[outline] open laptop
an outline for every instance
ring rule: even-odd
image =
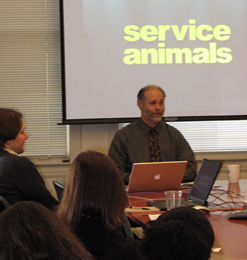
[[[221,168],[222,164],[221,162],[212,161],[212,160],[203,159],[202,165],[201,166],[196,177],[193,185],[187,198],[186,199],[182,199],[181,204],[181,206],[191,206],[200,205],[207,206],[207,200],[212,188],[215,181]],[[162,210],[166,210],[165,204],[165,200],[155,200],[153,201],[147,201],[148,206],[149,205],[154,206]]]
[[[180,189],[181,183],[183,178],[187,163],[187,161],[167,161],[163,162],[155,162],[135,163],[133,164],[132,171],[130,177],[129,184],[126,191],[129,192],[143,192],[152,191],[169,190],[173,190]]]

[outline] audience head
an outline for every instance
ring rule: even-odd
[[[152,224],[150,228],[146,229],[144,233],[144,237],[139,248],[140,252],[144,259],[148,260],[152,259],[159,260],[163,259],[174,260],[181,259],[198,260],[196,259],[205,260],[209,260],[211,253],[211,249],[214,242],[214,233],[210,223],[203,213],[190,207],[178,207],[170,210],[164,213]]]
[[[82,213],[88,214],[89,213],[101,215],[105,229],[113,230],[122,224],[121,217],[128,202],[124,184],[118,169],[113,161],[107,156],[99,152],[91,151],[83,152],[78,155],[72,163],[66,179],[65,187],[62,199],[58,208],[58,216],[75,229],[78,227]]]
[[[36,202],[30,201],[21,201],[11,206],[0,214],[0,260],[27,260],[32,259],[47,260],[51,259],[56,260],[64,260],[71,259],[75,260],[92,259],[91,255],[90,255],[64,222],[57,217],[55,213],[51,211],[44,206]]]
[[[12,150],[18,154],[24,152],[24,145],[25,141],[28,137],[28,136],[25,131],[25,126],[22,119],[22,114],[13,109],[10,109],[0,108],[0,149],[7,148]]]
[[[137,96],[138,100],[137,99],[137,104],[141,111],[141,117],[143,121],[147,124],[152,127],[155,127],[162,118],[164,114],[165,109],[165,105],[164,100],[166,96],[165,92],[164,91],[161,87],[154,85],[147,85],[140,90]]]

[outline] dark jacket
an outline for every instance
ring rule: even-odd
[[[88,215],[84,214],[81,219],[79,226],[76,231],[77,235],[89,251],[98,259],[100,259],[105,256],[111,253],[124,247],[133,246],[136,242],[135,240],[130,238],[126,238],[121,227],[113,231],[108,230],[104,227],[102,219],[100,215]]]
[[[45,183],[43,179],[37,170],[35,166],[28,158],[19,156],[8,152],[0,148],[0,195],[4,197],[11,205],[19,201],[30,200],[36,201],[51,209],[55,207],[58,203],[56,199],[52,196],[46,187]]]

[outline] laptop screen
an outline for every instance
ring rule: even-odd
[[[188,197],[188,199],[190,199],[197,202],[200,202],[202,205],[206,203],[208,197],[213,185],[223,163],[204,159],[195,180]]]

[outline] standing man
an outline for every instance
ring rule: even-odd
[[[188,161],[185,173],[183,178],[183,182],[194,181],[196,174],[196,163],[193,152],[188,143],[180,132],[175,128],[169,125],[162,120],[165,108],[165,102],[164,102],[166,95],[164,91],[161,87],[154,85],[147,85],[140,90],[137,97],[137,104],[141,111],[141,118],[121,129],[116,133],[112,141],[109,151],[109,155],[115,162],[121,173],[125,184],[128,184],[129,176],[130,175],[133,163],[141,162],[160,161],[175,161],[186,160]]]
[[[51,209],[55,207],[58,203],[56,199],[52,196],[46,187],[44,181],[33,163],[28,158],[18,156],[24,152],[24,144],[28,136],[25,131],[25,126],[22,119],[22,114],[12,109],[8,109],[0,108],[0,195],[4,197],[11,205],[19,201],[28,200],[36,201]]]

